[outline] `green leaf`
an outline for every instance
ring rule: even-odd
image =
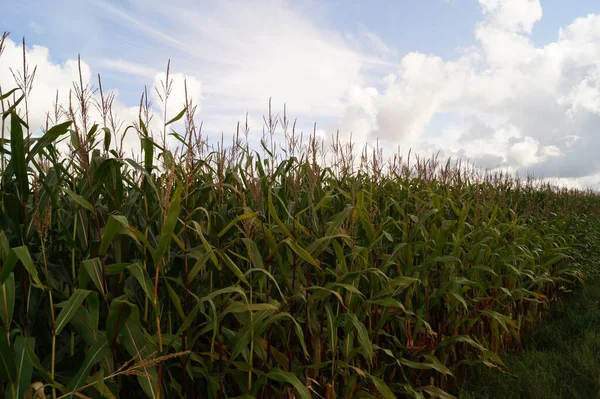
[[[141,263],[136,263],[128,266],[127,268],[131,274],[135,277],[141,287],[149,300],[152,301],[154,296],[153,289],[153,285],[151,280],[146,270],[143,268]]]
[[[106,128],[101,129],[104,131],[104,150],[107,151],[109,150],[111,141],[111,134],[110,129]]]
[[[185,320],[185,316],[181,302],[180,298],[168,282],[169,281],[165,280],[165,286],[166,284],[168,294],[172,304],[181,319],[181,320]]]
[[[30,359],[27,351],[35,352],[35,338],[31,337],[26,338],[20,335],[15,338],[14,346],[16,361],[16,366],[18,381],[16,386],[17,398],[25,398],[25,391],[31,384],[33,369],[33,363]]]
[[[307,262],[312,265],[316,267],[320,267],[320,266],[319,262],[312,257],[305,249],[301,247],[294,241],[288,238],[284,240],[285,244],[286,242],[290,248],[299,256]]]
[[[184,116],[187,109],[187,107],[184,108],[184,109],[180,111],[177,115],[166,123],[165,122],[165,126],[167,126],[179,120]]]
[[[70,380],[67,386],[70,395],[67,397],[71,399],[77,396],[73,391],[74,391],[83,386],[90,373],[91,368],[101,360],[109,351],[109,342],[105,339],[101,339],[87,351],[85,359],[83,363],[79,368],[79,370],[75,376]]]
[[[380,394],[386,399],[397,399],[397,398],[393,393],[387,384],[382,380],[378,378],[371,375],[370,377],[373,383]]]
[[[115,342],[130,316],[132,309],[130,304],[122,298],[116,298],[111,301],[110,306],[106,327],[107,337],[108,341],[111,345]]]
[[[141,147],[144,153],[144,180],[145,196],[146,206],[150,209],[152,209],[153,203],[152,199],[153,187],[155,190],[154,184],[151,177],[153,167],[154,147],[152,140],[146,133],[141,140]],[[140,118],[140,125],[144,127],[144,125]]]
[[[130,265],[127,263],[117,263],[113,264],[105,265],[105,274],[108,276],[113,275],[117,275],[124,272],[127,268]]]
[[[64,306],[56,319],[56,335],[59,335],[63,329],[70,321],[77,312],[82,303],[91,292],[91,291],[83,289],[76,289],[66,302],[64,302]]]
[[[14,88],[7,92],[2,94],[0,97],[0,101],[6,100],[8,98],[16,92],[17,91],[22,89],[19,88]]]
[[[254,312],[258,311],[271,310],[278,310],[278,307],[274,305],[265,303],[258,303],[250,304],[244,303],[237,301],[233,301],[222,314],[233,313]]]
[[[13,351],[9,345],[6,328],[0,326],[0,374],[6,379],[13,385],[17,383],[17,374],[15,360],[15,356]]]
[[[516,328],[516,326],[514,322],[510,317],[493,310],[479,310],[480,313],[489,317],[495,320],[502,326],[505,331],[509,332],[509,326]]]
[[[188,314],[185,318],[184,322],[180,325],[177,331],[176,335],[180,335],[186,331],[194,321],[197,321],[196,317],[200,308],[200,303],[197,303],[194,307]]]
[[[56,125],[49,129],[41,138],[37,139],[36,143],[31,150],[27,157],[26,162],[29,162],[44,149],[57,140],[61,136],[67,133],[72,121],[68,121],[63,123]]]
[[[89,259],[82,261],[82,265],[84,269],[87,274],[92,280],[97,289],[104,295],[106,293],[104,288],[104,284],[102,270],[102,266],[99,258],[92,258],[94,259]]]
[[[245,300],[247,302],[247,298],[246,291],[245,291],[240,287],[236,285],[232,285],[222,289],[216,290],[201,299],[205,301],[211,300],[220,295],[224,294],[233,293],[237,293],[241,295]]]
[[[219,250],[215,251],[219,257],[223,260],[225,264],[234,274],[239,280],[248,286],[250,286],[250,285],[246,278],[240,269],[235,264],[228,255],[223,252]]]
[[[330,349],[333,353],[337,353],[337,338],[338,340],[337,329],[336,318],[333,313],[333,311],[330,304],[328,302],[325,307],[327,318],[327,332],[329,341],[329,345]]]
[[[86,344],[93,345],[97,340],[97,336],[99,332],[93,325],[93,323],[91,320],[90,312],[84,307],[80,307],[76,314],[70,321],[71,327],[75,333],[79,335]],[[89,299],[92,296],[88,296]]]
[[[12,249],[18,258],[24,266],[32,279],[39,288],[43,288],[44,286],[39,278],[38,274],[31,257],[28,248],[25,246],[21,246]]]
[[[8,253],[5,261],[3,266],[2,264],[2,269],[0,272],[0,284],[4,284],[5,282],[11,274],[18,261],[17,254],[11,249]]]
[[[27,176],[25,147],[23,125],[25,124],[14,110],[11,114],[11,140],[10,144],[11,150],[11,163],[13,166],[18,185],[19,191],[23,200],[29,196],[29,182]]]
[[[68,189],[65,189],[65,192],[78,204],[91,212],[94,212],[94,208],[86,199],[72,191]]]
[[[240,215],[235,218],[224,228],[218,233],[218,237],[220,238],[221,237],[229,231],[232,227],[236,225],[239,221],[254,217],[259,213],[257,212],[253,212],[251,213],[247,213]]]
[[[243,238],[242,240],[245,244],[248,250],[249,254],[249,258],[255,268],[260,269],[265,269],[263,261],[262,256],[255,241],[248,238]]]
[[[278,225],[284,233],[284,234],[290,238],[294,237],[293,236],[285,225],[281,220],[278,215],[276,210],[273,204],[272,193],[273,192],[269,191],[267,201],[268,199],[268,204],[269,213],[275,220]]]
[[[404,305],[400,302],[397,300],[390,297],[386,297],[388,298],[384,298],[375,300],[370,300],[367,302],[371,303],[386,307],[390,307],[399,308],[404,311],[405,309]]]
[[[14,273],[10,273],[9,277],[0,287],[0,314],[5,327],[8,330],[10,330],[15,304],[15,286]]]
[[[287,301],[279,285],[273,275],[270,273],[265,269],[259,269],[255,268],[248,270],[244,275],[248,276],[252,273],[258,272],[257,273],[263,274],[272,281],[279,293],[281,297],[284,302],[288,302]]]
[[[131,357],[139,356],[144,359],[157,350],[156,344],[152,341],[147,339],[139,319],[139,312],[136,306],[133,305],[131,315],[125,324],[125,328],[121,337],[121,342]],[[157,371],[155,367],[145,366],[139,369],[144,374],[138,377],[138,382],[148,397],[153,398],[157,398]]]
[[[38,357],[35,352],[34,347],[31,347],[28,341],[23,347],[25,351],[27,360],[35,369],[43,379],[50,383],[57,388],[62,392],[66,392],[66,388],[58,382],[52,380],[48,369],[42,365]]]
[[[159,264],[171,241],[171,237],[175,229],[181,209],[180,199],[182,188],[180,184],[175,191],[169,205],[165,222],[160,231],[160,237],[158,247],[154,255],[154,262]]]
[[[99,321],[99,310],[100,306],[98,293],[92,292],[87,298],[87,303],[90,316],[91,327],[94,331],[98,329]]]
[[[418,389],[421,390],[429,394],[431,398],[450,399],[457,399],[456,397],[437,387],[431,385],[429,386],[425,386]]]
[[[267,374],[267,377],[273,380],[290,384],[294,387],[302,399],[311,399],[311,395],[308,389],[298,378],[294,373],[286,372],[278,368],[275,368]]]
[[[99,250],[99,255],[105,255],[108,248],[113,239],[118,235],[122,234],[123,231],[129,228],[129,225],[126,217],[122,215],[110,215],[106,226],[102,234],[102,239]]]
[[[364,293],[363,295],[357,288],[352,285],[343,283],[331,283],[326,286],[327,288],[331,288],[338,287],[343,288],[348,291],[352,293],[361,297],[364,297]]]
[[[21,94],[17,100],[12,102],[12,103],[8,109],[3,113],[3,119],[7,118],[14,113],[18,106],[22,101],[25,97],[25,94]],[[25,125],[25,121],[22,121],[22,124]]]
[[[425,359],[430,360],[430,363],[423,363],[411,361],[403,358],[399,359],[400,363],[410,368],[423,370],[432,369],[444,374],[448,375],[452,375],[451,371],[444,365],[438,360],[434,357],[430,355],[424,355]]]
[[[349,313],[345,315],[355,327],[358,333],[358,339],[363,351],[367,361],[371,364],[374,354],[374,350],[367,330],[365,326],[362,322],[358,320],[356,315],[352,313]]]

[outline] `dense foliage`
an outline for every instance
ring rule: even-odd
[[[530,179],[524,182],[501,174],[478,173],[476,169],[429,159],[410,163],[397,157],[385,164],[377,151],[354,159],[350,146],[335,142],[329,164],[318,162],[320,146],[314,135],[302,147],[290,132],[285,158],[274,155],[274,144],[264,140],[260,154],[237,142],[231,147],[208,151],[193,123],[191,103],[172,122],[185,122],[177,151],[168,150],[149,133],[142,113],[132,128],[141,140],[141,159],[132,159],[115,150],[115,133],[108,122],[94,124],[85,119],[86,86],[80,85],[65,118],[33,139],[22,113],[27,88],[3,94],[0,191],[0,383],[8,398],[21,398],[42,384],[48,397],[132,398],[335,397],[450,397],[455,379],[474,364],[502,367],[499,352],[518,343],[523,326],[539,321],[548,303],[591,272],[597,259],[599,200],[595,193],[555,188]],[[58,141],[67,138],[70,156],[61,156]],[[266,127],[274,127],[271,114]]]

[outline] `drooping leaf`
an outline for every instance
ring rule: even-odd
[[[41,138],[37,139],[35,145],[31,149],[28,155],[27,154],[26,162],[30,162],[36,155],[40,155],[40,152],[47,147],[52,144],[61,136],[67,133],[68,129],[71,125],[73,121],[67,121],[54,126],[49,129],[45,133]]]
[[[370,376],[370,378],[378,391],[382,396],[383,398],[388,399],[397,399],[397,398],[387,384],[382,380],[376,377],[372,376]]]
[[[94,212],[94,207],[84,198],[80,195],[68,189],[65,189],[65,192],[78,204],[91,212]]]
[[[186,111],[187,111],[187,107],[182,110],[173,118],[164,124],[167,126],[179,120],[184,116]]]
[[[29,275],[33,280],[38,287],[41,288],[44,286],[39,278],[38,274],[32,259],[30,255],[29,250],[26,246],[20,246],[12,249],[27,271]]]
[[[105,255],[108,248],[113,239],[120,234],[129,227],[128,223],[127,218],[122,215],[110,215],[102,236],[102,240],[100,245],[99,252],[100,255]]]
[[[267,372],[267,377],[273,380],[290,384],[294,387],[300,398],[305,399],[310,399],[311,397],[310,391],[308,389],[298,378],[295,374],[288,372],[282,370],[278,368],[273,368],[268,374]]]

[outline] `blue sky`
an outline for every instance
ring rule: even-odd
[[[363,26],[376,34],[401,53],[412,51],[434,53],[443,57],[453,57],[456,48],[474,44],[473,27],[482,17],[477,0],[446,0],[398,1],[375,0],[367,2],[351,2],[343,0],[328,0],[318,10],[318,15],[312,15],[316,20],[342,32],[357,33]],[[31,42],[50,47],[57,62],[64,60],[87,48],[93,54],[111,49],[110,38],[114,35],[108,29],[116,27],[89,0],[60,2],[33,0],[7,1],[0,16],[0,24],[16,37],[26,36]],[[599,11],[599,5],[593,0],[546,0],[541,2],[545,12],[543,18],[536,26],[531,36],[536,44],[544,44],[556,39],[558,29],[571,23],[575,18]],[[89,11],[99,34],[105,29],[106,40],[97,40],[98,46],[86,46],[90,36],[79,31],[79,24],[72,20]],[[47,17],[63,7],[57,7],[59,3],[68,6],[64,9],[61,16]],[[106,1],[115,5],[122,3],[123,9],[128,10],[127,2]],[[42,32],[36,31],[32,23],[40,27]],[[305,10],[311,10],[309,5]]]
[[[59,64],[80,54],[95,70],[103,73],[108,85],[118,87],[128,101],[137,101],[144,79],[132,79],[105,68],[99,62],[101,58],[127,58],[127,52],[131,47],[140,48],[148,57],[147,63],[157,68],[163,67],[169,57],[176,66],[178,51],[173,51],[162,54],[158,51],[154,40],[148,40],[143,31],[127,26],[126,21],[117,20],[99,5],[103,3],[133,14],[137,9],[134,2],[107,0],[100,1],[76,0],[43,1],[39,0],[11,1],[0,16],[0,24],[4,30],[10,31],[13,39],[25,37],[29,43],[50,48],[50,59]],[[396,62],[411,50],[439,56],[445,59],[457,58],[457,49],[476,45],[473,33],[475,24],[483,19],[477,0],[442,0],[398,1],[376,0],[365,2],[355,2],[343,0],[330,0],[318,4],[289,2],[291,7],[301,12],[321,26],[337,31],[341,34],[359,35],[366,30],[376,35],[396,53],[390,57]],[[535,45],[543,45],[557,39],[559,28],[566,26],[576,18],[599,10],[592,0],[546,0],[541,2],[544,8],[544,17],[534,28],[531,37]],[[195,8],[199,11],[214,9],[209,2],[201,0]],[[139,21],[152,22],[152,18],[143,18]]]
[[[351,136],[361,144],[383,142],[389,154],[396,146],[427,152],[440,151],[443,156],[466,157],[485,167],[499,167],[520,173],[531,172],[572,184],[600,186],[600,165],[587,158],[600,149],[600,67],[600,6],[592,0],[476,0],[368,1],[269,0],[250,2],[229,0],[218,2],[183,0],[166,3],[161,0],[70,0],[42,1],[25,0],[9,2],[0,15],[0,30],[8,30],[14,42],[25,36],[29,46],[40,46],[30,54],[48,81],[37,86],[40,107],[47,106],[55,89],[68,92],[73,72],[72,60],[80,53],[90,79],[101,72],[104,87],[116,90],[121,115],[135,117],[135,108],[144,86],[158,86],[167,60],[171,59],[175,82],[174,98],[168,112],[181,108],[182,81],[184,76],[209,135],[232,134],[236,123],[248,113],[252,128],[251,141],[261,135],[262,119],[270,96],[277,111],[286,105],[300,128],[308,132],[315,121],[324,139],[338,129],[343,137]],[[10,85],[10,75],[3,71],[19,66],[16,47],[0,58],[0,85]],[[154,105],[159,110],[159,99],[153,94]]]

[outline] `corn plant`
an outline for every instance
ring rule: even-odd
[[[22,115],[27,87],[1,93],[2,121],[0,188],[0,383],[6,397],[97,398],[251,398],[451,397],[457,377],[467,374],[470,366],[480,363],[502,369],[501,351],[518,346],[523,329],[542,320],[547,305],[594,273],[598,258],[600,201],[595,192],[555,187],[536,179],[520,180],[505,174],[484,172],[465,164],[396,157],[384,163],[380,150],[354,155],[353,145],[334,138],[328,163],[322,155],[323,145],[314,134],[302,141],[286,116],[265,116],[266,134],[259,149],[240,141],[240,126],[233,145],[208,146],[194,120],[195,107],[188,99],[179,115],[165,115],[159,143],[150,129],[147,95],[142,98],[139,118],[125,130],[138,135],[142,152],[137,159],[124,156],[121,126],[110,112],[110,98],[101,93],[102,122],[88,119],[94,90],[81,80],[75,84],[71,103],[37,136]],[[273,139],[278,123],[288,143],[282,156]],[[170,149],[166,137],[170,127],[183,124],[181,133],[171,132],[178,145]],[[162,98],[165,109],[169,90],[168,73]],[[67,142],[68,155],[58,149]]]

